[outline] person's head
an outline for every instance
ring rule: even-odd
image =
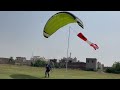
[[[48,64],[46,62],[45,66],[46,68]]]

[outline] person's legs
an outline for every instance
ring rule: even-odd
[[[49,76],[47,77],[51,76],[49,74],[50,70],[46,70],[45,75],[45,77]]]
[[[45,73],[45,79],[48,75],[49,78],[49,72],[47,70]]]
[[[47,71],[45,71],[45,79],[47,76]]]
[[[49,77],[49,71],[48,73],[48,79]]]

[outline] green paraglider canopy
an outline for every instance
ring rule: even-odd
[[[78,23],[79,26],[83,28],[84,28],[83,23],[81,20],[71,13],[67,12],[61,12],[54,14],[47,22],[44,28],[43,33],[44,37],[48,38],[49,37],[53,34],[58,30],[64,26],[71,23]]]

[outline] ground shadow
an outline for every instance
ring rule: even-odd
[[[29,75],[21,74],[13,74],[9,76],[14,79],[42,79],[44,77],[40,77],[40,78]]]

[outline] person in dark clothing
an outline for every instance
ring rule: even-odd
[[[46,64],[46,66],[45,77],[47,77],[47,74],[49,78],[49,73],[51,69],[51,66],[48,64]]]

